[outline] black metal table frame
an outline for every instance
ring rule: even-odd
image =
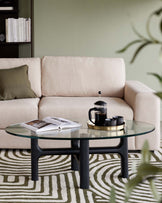
[[[89,148],[89,141],[90,140],[86,139],[71,140],[71,148],[65,148],[45,149],[41,149],[38,144],[38,139],[32,138],[31,139],[31,166],[32,180],[37,182],[38,178],[38,161],[40,156],[49,155],[71,155],[71,169],[74,170],[79,170],[80,172],[80,188],[84,189],[88,189],[89,187],[89,154],[97,154],[114,153],[118,153],[121,157],[121,176],[124,178],[128,178],[128,148],[127,137],[122,137],[121,139],[120,137],[120,141],[119,145],[112,147],[97,147]]]

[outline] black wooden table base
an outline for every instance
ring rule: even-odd
[[[127,137],[122,137],[124,138],[120,138],[120,142],[118,146],[110,147],[97,147],[89,148],[89,139],[71,140],[71,148],[65,148],[45,149],[41,149],[38,144],[38,139],[31,138],[31,166],[32,180],[37,182],[38,178],[38,161],[40,156],[49,155],[71,155],[71,169],[74,170],[79,170],[80,172],[80,188],[84,189],[88,189],[89,187],[89,154],[101,154],[112,153],[116,153],[120,154],[121,158],[121,174],[123,178],[128,178],[128,148]]]

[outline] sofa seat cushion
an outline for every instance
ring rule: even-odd
[[[93,107],[95,101],[96,102],[99,98],[97,97],[43,97],[40,102],[39,107],[39,118],[41,119],[47,116],[51,116],[62,117],[76,121],[82,123],[82,125],[86,125],[86,123],[88,119],[88,110]],[[103,101],[107,102],[107,113],[108,117],[110,117],[118,115],[124,116],[125,119],[133,120],[133,112],[132,110],[125,101],[119,98],[106,97],[102,97]]]
[[[38,117],[38,110],[39,98],[29,98],[27,99],[20,99],[12,100],[0,101],[0,128],[2,129],[8,126],[9,125],[21,122],[25,122],[30,120],[37,119]]]

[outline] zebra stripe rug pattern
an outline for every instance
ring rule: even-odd
[[[127,181],[127,179],[119,177],[121,169],[119,156],[116,154],[90,155],[90,186],[89,190],[83,190],[79,188],[79,172],[70,170],[70,156],[66,155],[45,156],[40,158],[39,163],[39,181],[31,181],[31,167],[30,150],[0,150],[0,202],[17,203],[23,202],[24,203],[39,203],[43,202],[72,203],[108,203],[112,186],[115,187],[116,195],[116,203],[124,203],[125,193],[124,186]],[[147,182],[145,182],[134,189],[134,190],[129,201],[131,203],[142,203],[147,202],[151,203],[156,202],[153,197]],[[141,153],[129,153],[129,173],[130,179],[136,175],[132,171],[132,164],[134,161],[138,163],[141,158]],[[162,166],[162,149],[154,152],[151,157],[151,163],[157,166]],[[155,180],[158,191],[162,191],[162,176],[157,176],[156,181]]]

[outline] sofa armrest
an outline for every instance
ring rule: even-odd
[[[140,149],[143,145],[143,144],[146,139],[149,141],[150,149],[159,149],[160,145],[160,100],[154,93],[154,91],[142,83],[138,81],[126,81],[126,83],[124,93],[124,99],[133,110],[134,114],[134,120],[139,121],[141,121],[153,124],[155,127],[155,131],[146,135],[136,137],[136,142],[135,144],[137,149]]]

